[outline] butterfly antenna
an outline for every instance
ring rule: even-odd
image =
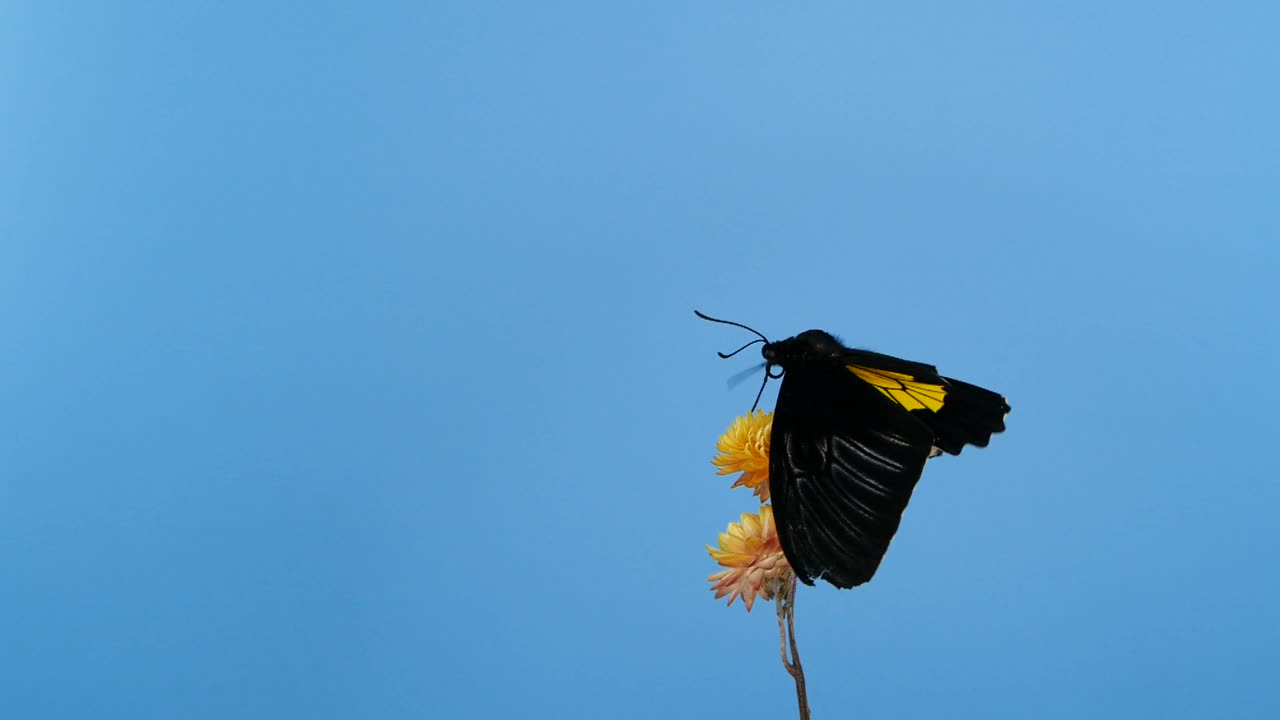
[[[733,352],[727,354],[720,352],[716,353],[722,358],[726,359],[730,358],[749,347],[757,343],[763,343],[767,345],[769,342],[768,338],[758,331],[741,323],[711,317],[695,309],[695,315],[700,318],[712,322],[729,325],[743,329],[755,334],[758,338],[747,343]],[[770,364],[765,364],[765,375],[750,412],[755,412],[769,379],[776,379],[781,377],[781,373],[774,375]],[[735,383],[747,373],[740,373],[731,380],[731,385]],[[760,368],[757,366],[746,372],[750,373],[754,372]]]
[[[745,344],[738,349],[730,353],[726,354],[722,352],[716,353],[723,359],[728,359],[749,347],[755,344],[765,342],[759,339],[755,339]]]
[[[695,310],[695,315],[702,319],[713,322],[738,327],[749,331],[758,336],[763,343],[769,343],[768,338],[761,333],[752,328],[740,323],[714,318]]]

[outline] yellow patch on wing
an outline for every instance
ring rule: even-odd
[[[946,388],[941,385],[916,381],[912,375],[902,373],[848,364],[847,368],[861,379],[873,386],[887,397],[908,410],[925,409],[936,412],[942,408],[945,402]]]

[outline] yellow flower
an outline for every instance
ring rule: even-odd
[[[790,579],[792,571],[781,549],[770,505],[763,505],[757,514],[743,513],[740,523],[730,523],[725,533],[719,534],[719,549],[706,546],[710,554],[720,565],[729,569],[711,575],[707,579],[714,583],[712,588],[717,599],[729,595],[729,606],[740,596],[749,612],[758,596],[771,601]]]
[[[731,487],[745,486],[753,489],[762,503],[768,501],[770,496],[768,481],[769,451],[772,422],[772,414],[758,409],[751,414],[737,418],[717,443],[719,454],[711,461],[719,468],[718,475],[725,475],[737,472],[744,473]]]

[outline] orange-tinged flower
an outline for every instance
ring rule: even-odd
[[[743,473],[732,487],[744,486],[752,488],[762,503],[770,499],[768,476],[770,438],[773,414],[757,410],[748,415],[737,418],[716,444],[720,454],[711,461],[719,468],[718,474],[725,475],[737,472]]]
[[[749,612],[758,596],[771,601],[786,585],[792,571],[781,549],[770,505],[763,505],[757,514],[743,513],[740,523],[730,523],[726,531],[718,536],[719,549],[707,546],[710,554],[720,565],[729,569],[711,575],[707,579],[715,584],[712,588],[717,599],[729,595],[729,606],[740,596]]]

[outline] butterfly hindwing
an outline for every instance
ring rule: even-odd
[[[935,367],[865,350],[846,349],[844,356],[847,370],[901,407],[909,411],[932,429],[936,437],[935,446],[950,454],[959,454],[965,444],[986,447],[992,434],[1004,431],[1004,418],[1010,408],[1002,395],[971,384],[939,375]]]
[[[770,483],[779,535],[785,553],[799,579],[809,584],[820,577],[843,589],[863,583],[872,578],[891,541],[933,445],[934,432],[911,413],[906,412],[874,386],[849,372],[842,361],[834,360],[788,368],[778,395],[771,440]]]
[[[966,444],[986,448],[993,434],[1003,432],[1005,428],[1004,418],[1011,409],[1004,397],[997,393],[959,380],[943,377],[948,391],[947,403],[936,413],[915,412],[936,434],[935,444],[949,454],[958,455]]]

